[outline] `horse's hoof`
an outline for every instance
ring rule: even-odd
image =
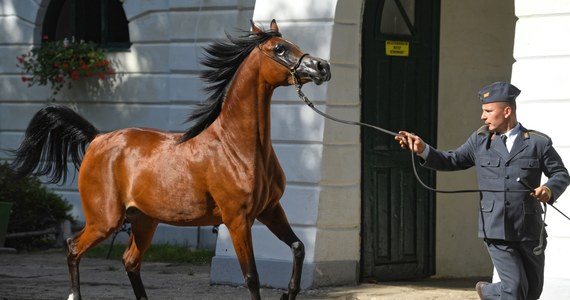
[[[288,300],[289,298],[288,293],[284,293],[284,295],[283,293],[280,299],[283,300]]]
[[[80,295],[74,294],[75,293],[70,293],[70,294],[67,299],[68,300],[81,300],[81,299]]]

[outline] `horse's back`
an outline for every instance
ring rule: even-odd
[[[79,172],[78,185],[82,198],[89,197],[93,194],[104,194],[104,192],[118,196],[124,200],[126,195],[143,171],[149,167],[149,158],[156,154],[160,149],[165,148],[164,144],[175,144],[175,138],[173,134],[158,130],[138,128],[127,128],[99,135],[91,142],[86,152]]]
[[[136,128],[127,128],[99,135],[91,142],[87,150],[81,166],[79,178],[81,184],[82,174],[90,177],[89,181],[93,180],[94,172],[100,175],[112,175],[116,178],[133,174],[120,174],[130,169],[139,169],[149,162],[147,161],[161,152],[168,152],[169,148],[175,147],[178,135],[154,129]]]
[[[133,207],[161,222],[177,225],[193,225],[197,222],[220,224],[219,217],[213,217],[217,206],[208,195],[207,184],[201,173],[206,166],[200,165],[190,165],[189,160],[185,155],[189,150],[177,142],[180,135],[158,130],[139,128],[128,128],[100,135],[90,145],[84,159],[79,176],[79,188],[83,202],[90,201],[83,198],[93,198],[95,194],[108,199],[98,199],[98,202],[112,203],[123,209]]]

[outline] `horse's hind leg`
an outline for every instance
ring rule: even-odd
[[[141,263],[145,252],[151,244],[154,233],[158,224],[157,222],[135,209],[132,208],[127,211],[127,217],[131,225],[131,234],[128,246],[123,256],[123,263],[132,286],[136,299],[148,299],[145,289],[140,276]]]
[[[279,203],[272,210],[264,212],[263,214],[258,217],[258,220],[267,226],[272,233],[291,248],[293,255],[293,266],[292,275],[288,287],[288,293],[282,295],[281,299],[288,299],[292,300],[295,299],[300,290],[300,283],[303,264],[305,253],[304,245],[303,244],[293,231],[289,223],[282,207]]]
[[[79,273],[79,265],[82,255],[88,250],[106,238],[120,226],[120,222],[118,221],[114,224],[109,224],[109,226],[102,226],[99,224],[95,226],[87,222],[85,228],[74,237],[68,238],[65,245],[68,251],[67,258],[71,284],[69,299],[77,300],[81,299]]]

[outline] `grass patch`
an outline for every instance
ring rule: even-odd
[[[166,244],[153,244],[147,251],[144,256],[143,261],[148,262],[188,263],[200,265],[209,264],[214,255],[214,251],[201,249],[193,250],[186,246]],[[86,257],[95,258],[106,258],[110,245],[99,245],[87,251],[85,255]],[[116,259],[121,260],[126,247],[124,244],[114,244],[109,259]]]

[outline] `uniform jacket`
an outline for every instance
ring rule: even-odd
[[[562,194],[570,182],[570,177],[559,155],[553,147],[551,139],[546,135],[536,131],[526,129],[521,125],[520,130],[509,153],[502,141],[493,133],[489,132],[487,126],[482,127],[471,135],[465,143],[455,150],[444,152],[431,147],[423,165],[432,169],[449,171],[466,169],[475,166],[480,190],[526,190],[524,186],[516,180],[520,177],[532,187],[539,187],[542,174],[549,178],[545,184],[552,192],[551,204]],[[523,241],[538,240],[542,226],[541,216],[543,212],[540,202],[533,198],[529,192],[480,192],[479,237],[487,239],[497,239],[509,241]]]

